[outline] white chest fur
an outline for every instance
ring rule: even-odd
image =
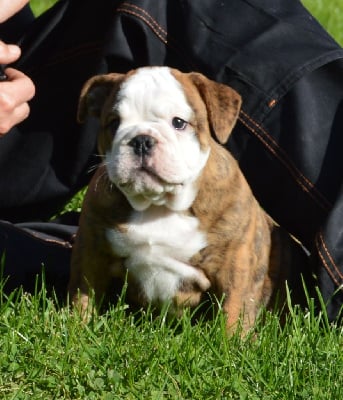
[[[148,301],[157,302],[164,302],[172,299],[183,282],[190,281],[196,284],[205,291],[209,286],[209,282],[202,272],[188,264],[189,259],[200,250],[206,246],[206,238],[204,233],[199,230],[199,223],[197,218],[169,210],[164,207],[152,207],[142,212],[133,211],[128,223],[127,232],[123,233],[113,229],[108,229],[107,236],[115,253],[125,259],[125,266],[135,278]]]

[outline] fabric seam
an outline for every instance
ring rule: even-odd
[[[197,70],[196,66],[192,62],[187,56],[180,48],[175,45],[176,42],[166,31],[147,11],[140,7],[127,2],[120,5],[116,10],[118,12],[136,17],[146,23],[150,28],[163,43],[181,55],[184,61],[190,69]]]
[[[304,191],[306,191],[327,213],[332,208],[331,204],[307,177],[305,177],[289,158],[285,152],[277,143],[273,137],[261,125],[251,118],[248,114],[241,110],[239,118],[240,122],[259,139],[278,160],[284,165]]]
[[[342,280],[343,278],[343,276],[340,271],[332,257],[324,240],[323,234],[321,230],[318,237],[320,238],[323,248],[325,251],[331,263],[334,267],[337,273]]]
[[[125,6],[130,7],[138,12],[135,15],[141,18],[146,21],[149,20],[152,22],[148,25],[150,26],[154,26],[167,38],[167,33],[165,29],[145,10],[133,4],[126,2],[119,6],[116,11],[121,12],[128,12],[128,9],[125,8]],[[161,34],[161,38],[166,44],[168,39],[162,39],[162,35]],[[146,18],[142,17],[139,13],[139,12],[146,16]],[[133,13],[132,10],[131,13]]]
[[[340,271],[333,258],[324,240],[323,234],[321,230],[317,235],[316,240],[316,246],[319,254],[325,267],[328,271],[331,277],[336,284],[338,286],[339,286],[343,285],[343,275]],[[322,248],[329,262],[330,262],[331,268],[330,267],[325,259],[323,254],[322,253],[321,248]],[[342,281],[340,284],[336,277]]]
[[[161,35],[166,33],[165,32],[163,28],[146,12],[144,13],[145,10],[139,8],[128,3],[122,3],[124,4],[115,11],[130,14],[137,17],[145,22],[161,40],[163,43],[167,44],[168,42],[166,38]],[[133,11],[134,10],[127,9],[124,7],[125,5],[129,7],[136,8],[137,12]],[[141,14],[139,14],[138,11],[142,11],[143,13],[149,17],[150,18],[148,18]]]

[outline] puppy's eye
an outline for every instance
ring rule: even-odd
[[[114,135],[116,132],[120,124],[120,119],[118,118],[116,118],[112,120],[107,124],[107,127],[112,135]]]
[[[174,117],[172,120],[172,126],[177,130],[183,130],[187,127],[188,123],[184,120],[178,117]]]

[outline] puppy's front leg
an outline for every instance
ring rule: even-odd
[[[231,268],[223,268],[217,278],[216,284],[219,289],[220,294],[224,296],[223,310],[226,316],[227,320],[226,324],[228,333],[234,331],[240,322],[244,333],[248,331],[254,324],[259,310],[262,304],[266,302],[264,290],[264,283],[268,265],[264,262],[260,263],[255,254],[248,250],[244,246],[232,254],[227,261],[231,264]]]
[[[74,307],[80,310],[81,314],[85,315],[92,312],[93,307],[90,303],[90,295],[94,293],[95,306],[100,306],[108,293],[113,277],[111,266],[113,262],[108,255],[99,252],[92,236],[85,238],[81,231],[79,232],[73,250],[72,256],[70,277],[68,289],[69,297]]]

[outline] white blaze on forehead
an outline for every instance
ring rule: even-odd
[[[111,149],[107,152],[105,161],[110,180],[123,192],[134,209],[139,210],[145,209],[151,205],[164,205],[175,210],[187,209],[195,198],[197,191],[196,181],[207,161],[210,149],[202,149],[193,125],[190,123],[180,130],[174,128],[172,122],[175,116],[187,122],[192,122],[195,116],[193,110],[187,101],[182,85],[173,75],[168,67],[149,67],[138,70],[127,78],[123,83],[118,93],[113,109],[119,118],[120,123],[113,140]],[[153,150],[144,160],[144,168],[142,168],[142,160],[134,152],[131,145],[131,140],[138,135],[148,135],[154,138],[155,142]]]
[[[135,110],[137,113],[137,118],[142,119],[146,119],[163,118],[177,116],[187,121],[191,118],[193,111],[189,105],[186,98],[181,84],[172,74],[168,67],[151,67],[140,69],[126,80],[122,85],[119,94],[119,105],[118,110],[122,120],[129,118],[131,123],[133,119]]]

